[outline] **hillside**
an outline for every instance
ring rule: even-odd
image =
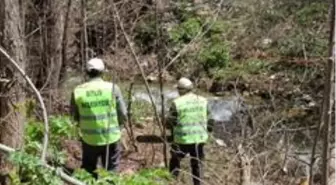
[[[150,185],[169,184],[191,184],[189,161],[185,159],[182,164],[183,174],[175,181],[166,170],[165,161],[169,155],[170,141],[163,137],[172,133],[162,130],[162,114],[167,114],[171,100],[179,95],[174,86],[179,77],[189,77],[195,84],[197,93],[204,95],[212,105],[212,113],[218,120],[205,150],[204,177],[205,184],[306,184],[310,174],[314,184],[322,184],[323,170],[321,156],[323,152],[323,134],[319,128],[325,95],[325,81],[328,70],[327,63],[330,53],[330,18],[331,2],[326,0],[218,0],[214,1],[198,0],[88,0],[46,1],[34,0],[27,2],[4,0],[0,5],[0,44],[19,64],[42,96],[45,104],[50,126],[49,143],[46,160],[49,165],[59,167],[67,174],[89,184],[108,184],[112,181],[122,184]],[[103,170],[99,172],[100,180],[94,181],[87,172],[80,169],[82,155],[81,142],[70,114],[70,92],[86,78],[84,70],[86,62],[93,57],[102,58],[108,68],[103,78],[118,84],[127,103],[130,121],[123,133],[122,145],[123,151],[120,174],[110,174]],[[2,162],[0,184],[9,180],[14,185],[33,184],[61,184],[61,180],[53,171],[42,168],[38,158],[43,150],[44,127],[41,106],[27,84],[9,63],[6,57],[0,54],[0,60],[4,65],[0,67],[0,123],[4,123],[0,132],[0,143],[20,150],[8,159],[15,167]],[[334,107],[331,118],[330,148],[334,150],[335,136]],[[154,100],[153,107],[144,82],[148,83]],[[164,104],[162,103],[160,85],[163,85]],[[311,159],[314,146],[316,162]],[[1,154],[1,162],[6,160]],[[335,170],[331,165],[331,174]]]

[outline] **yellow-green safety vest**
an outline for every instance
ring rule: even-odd
[[[198,96],[192,93],[187,94],[182,96],[174,100],[173,103],[175,104],[177,112],[177,125],[174,127],[173,132],[174,138],[174,142],[180,144],[189,144],[204,143],[208,140],[207,125],[207,101],[204,97]]]
[[[110,144],[115,142],[119,140],[121,136],[121,132],[119,126],[117,117],[116,102],[115,97],[113,97],[112,92],[113,90],[112,83],[106,82],[102,80],[94,80],[83,84],[76,87],[74,91],[75,101],[78,108],[79,116],[80,134],[82,139],[88,144],[98,146]]]

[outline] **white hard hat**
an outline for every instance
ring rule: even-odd
[[[91,59],[87,62],[87,63],[86,67],[88,71],[92,70],[93,69],[99,71],[103,71],[105,70],[105,66],[103,60],[98,58],[93,58]]]
[[[183,77],[179,79],[177,86],[177,88],[182,89],[186,89],[190,90],[193,89],[193,83],[187,78]]]

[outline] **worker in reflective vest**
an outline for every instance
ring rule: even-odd
[[[94,58],[89,60],[86,67],[86,73],[90,79],[87,82],[76,87],[73,92],[71,100],[71,112],[74,118],[79,124],[79,132],[82,142],[82,148],[83,152],[82,157],[82,167],[97,178],[97,174],[95,172],[99,156],[100,157],[104,167],[108,170],[117,170],[120,156],[120,148],[119,143],[121,136],[121,131],[120,126],[123,125],[127,118],[126,107],[119,87],[115,84],[103,80],[101,76],[105,70],[105,66],[102,60],[98,58]]]
[[[190,161],[192,170],[194,185],[200,185],[202,177],[201,167],[204,156],[204,150],[203,148],[208,139],[208,131],[211,131],[212,121],[208,121],[209,109],[207,101],[204,97],[197,95],[192,92],[193,84],[188,78],[181,78],[178,82],[177,86],[180,96],[173,101],[167,121],[168,127],[172,129],[173,141],[171,149],[171,158],[169,166],[171,173],[176,177],[178,176],[180,167],[180,161],[184,158],[187,153],[191,157]]]

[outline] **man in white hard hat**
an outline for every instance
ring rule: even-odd
[[[76,87],[73,92],[71,100],[71,112],[74,118],[79,124],[79,132],[82,142],[82,148],[83,152],[82,157],[82,167],[97,178],[96,170],[98,159],[100,157],[104,167],[108,170],[117,170],[120,156],[120,148],[119,143],[121,136],[121,127],[127,119],[126,108],[120,88],[115,84],[103,80],[102,75],[105,70],[104,62],[98,58],[93,58],[87,62],[86,69],[86,74],[89,78],[88,81]]]
[[[178,80],[177,88],[180,96],[173,101],[167,121],[168,127],[172,129],[173,141],[171,149],[171,159],[169,165],[170,172],[176,177],[179,175],[180,163],[187,153],[191,157],[190,161],[192,170],[194,185],[200,185],[202,173],[201,170],[201,163],[204,157],[204,150],[203,148],[208,139],[208,131],[212,131],[209,123],[208,125],[209,107],[206,98],[195,94],[192,92],[193,88],[193,83],[188,79],[184,77]]]

